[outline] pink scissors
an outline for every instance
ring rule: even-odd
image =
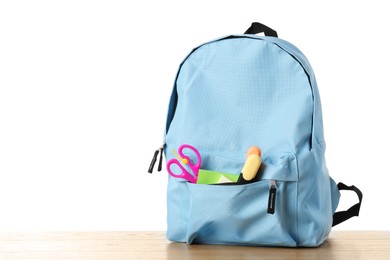
[[[199,171],[201,164],[201,157],[199,152],[196,148],[192,146],[187,144],[182,144],[178,149],[178,156],[177,156],[181,161],[180,163],[179,160],[175,158],[172,159],[167,162],[167,167],[168,173],[172,176],[176,178],[182,178],[192,183],[196,183]],[[183,154],[183,149],[188,149],[194,152],[197,157],[197,163],[193,164],[188,156]],[[176,174],[171,171],[171,166],[172,164],[176,164],[181,170],[181,174]],[[192,175],[183,167],[181,163],[188,165],[194,175]]]

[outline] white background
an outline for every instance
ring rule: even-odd
[[[154,150],[161,145],[169,97],[178,66],[191,49],[202,43],[224,35],[243,33],[253,21],[260,21],[277,30],[280,37],[293,43],[305,53],[315,70],[322,99],[327,150],[327,163],[333,179],[360,187],[364,194],[361,216],[336,227],[340,229],[390,229],[389,192],[389,110],[389,26],[390,22],[386,1],[199,1],[3,1],[0,5],[0,231],[59,230],[164,230],[166,226],[166,171],[151,175],[146,172]],[[356,195],[344,191],[340,209],[344,209],[357,201]]]

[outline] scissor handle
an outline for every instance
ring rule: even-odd
[[[197,179],[197,178],[191,175],[180,163],[177,159],[172,159],[167,162],[167,170],[169,174],[173,177],[178,178],[182,178],[192,183],[196,183]],[[181,170],[181,174],[176,174],[171,171],[171,166],[172,164],[176,164]]]
[[[180,156],[181,157],[186,159],[188,163],[188,165],[193,172],[195,176],[198,176],[199,170],[201,166],[201,157],[199,152],[196,148],[192,146],[187,144],[182,144],[178,149],[178,153]],[[197,158],[197,162],[196,164],[192,164],[190,158],[186,155],[183,154],[183,149],[187,149],[186,148],[191,150],[196,154]]]

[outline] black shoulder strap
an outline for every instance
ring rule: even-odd
[[[337,186],[339,190],[349,190],[353,191],[357,194],[359,199],[359,203],[356,204],[349,208],[348,210],[344,211],[335,212],[333,216],[333,222],[332,226],[338,225],[339,224],[345,221],[354,216],[359,216],[359,213],[363,195],[361,191],[356,187],[354,185],[350,186],[348,186],[340,182]]]

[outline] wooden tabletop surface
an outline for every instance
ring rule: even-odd
[[[85,260],[94,259],[103,259],[107,260],[120,259],[194,259],[198,260],[207,259],[308,259],[325,259],[329,260],[336,259],[390,259],[390,231],[347,231],[333,231],[327,241],[321,246],[317,248],[275,248],[253,247],[210,245],[189,245],[182,243],[172,243],[166,240],[164,232],[134,232],[59,232],[35,233],[0,233],[0,259],[27,259],[31,260],[40,259],[81,259]]]

